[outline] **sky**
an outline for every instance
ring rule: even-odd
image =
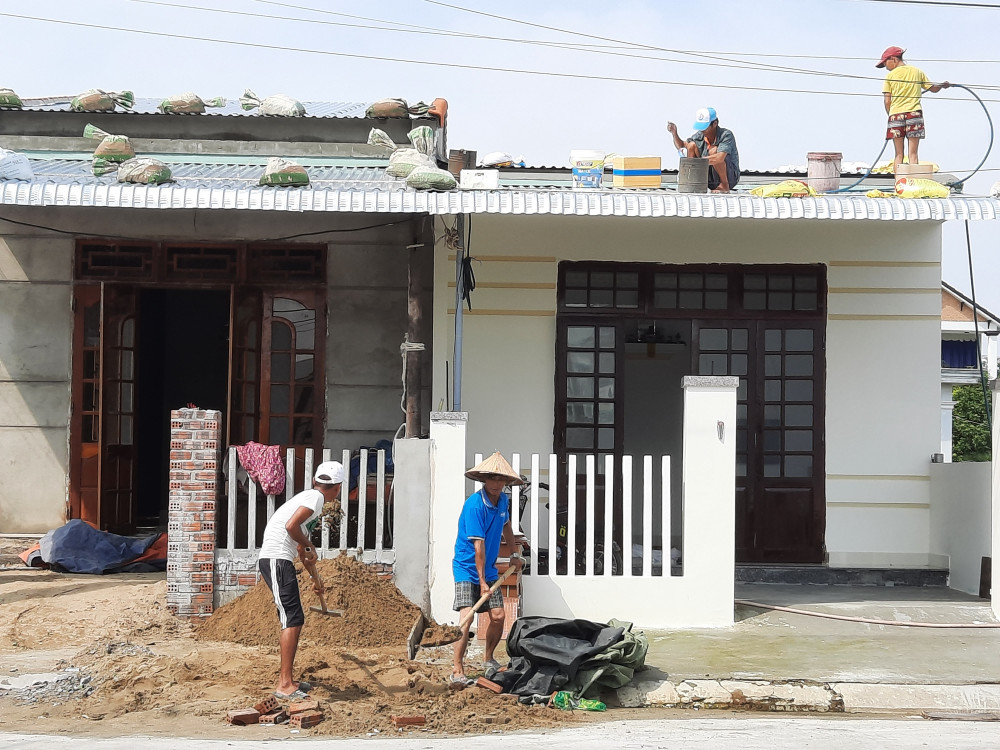
[[[384,0],[364,3],[346,0],[32,0],[0,0],[0,32],[4,53],[0,84],[25,97],[74,95],[90,88],[134,91],[137,97],[165,97],[187,91],[236,99],[248,88],[262,97],[279,92],[303,101],[369,102],[389,96],[428,103],[439,96],[449,100],[449,147],[509,153],[531,165],[567,165],[571,149],[593,149],[628,155],[661,155],[665,167],[676,167],[677,155],[664,126],[671,119],[687,135],[699,106],[715,107],[722,126],[734,130],[743,169],[762,170],[805,164],[808,151],[842,152],[844,161],[873,162],[883,144],[886,118],[880,91],[885,72],[874,67],[884,48],[895,44],[934,81],[947,80],[969,86],[984,100],[994,122],[1000,127],[1000,49],[996,45],[1000,0],[931,1],[925,0],[716,0],[707,4],[664,0],[505,0]],[[923,97],[927,134],[919,155],[964,178],[986,155],[992,129],[981,105],[965,90],[955,88]],[[1000,221],[969,223],[977,301],[1000,316]],[[943,278],[966,293],[971,291],[964,222],[946,223]],[[986,195],[1000,178],[1000,142],[965,187],[966,194]]]

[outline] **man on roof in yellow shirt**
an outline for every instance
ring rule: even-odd
[[[922,91],[936,93],[951,85],[946,81],[939,84],[932,84],[923,71],[904,62],[903,58],[904,50],[897,46],[890,46],[884,52],[876,68],[885,68],[889,71],[883,86],[885,110],[889,117],[886,138],[893,140],[895,150],[894,172],[898,171],[904,155],[904,137],[907,145],[907,156],[909,164],[919,164],[918,153],[919,141],[925,137],[925,130],[921,102]]]

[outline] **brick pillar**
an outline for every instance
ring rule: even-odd
[[[215,546],[216,532],[215,522],[221,435],[221,411],[186,408],[171,412],[167,579],[167,610],[181,617],[209,616],[213,611]]]

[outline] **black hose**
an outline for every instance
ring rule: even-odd
[[[988,121],[989,127],[989,144],[985,154],[981,161],[969,175],[950,186],[953,188],[963,183],[973,176],[983,165],[991,152],[994,139],[994,127],[988,109],[979,96],[970,88],[964,85],[954,83],[949,86],[960,88],[965,90],[972,94],[982,107]]]

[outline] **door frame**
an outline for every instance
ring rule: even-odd
[[[803,559],[769,559],[774,562],[824,562],[825,556],[826,500],[825,495],[825,410],[827,294],[826,266],[822,264],[678,264],[599,261],[561,261],[558,268],[553,445],[563,464],[566,456],[566,328],[572,324],[615,325],[620,332],[628,321],[668,319],[690,321],[693,337],[699,323],[718,327],[729,324],[753,327],[770,323],[783,327],[813,327],[821,339],[814,343],[815,367],[816,444],[812,478],[816,488],[811,529],[811,547],[807,553],[795,554]],[[616,410],[616,456],[622,453],[623,425],[617,424],[622,411]],[[698,373],[694,340],[690,342],[691,373]],[[673,290],[659,277],[675,276]],[[753,361],[763,362],[764,352],[756,352]],[[786,290],[782,285],[790,276],[792,285]],[[639,273],[635,284],[627,274]],[[622,375],[620,362],[615,377]],[[762,391],[764,378],[757,378]],[[806,279],[800,291],[799,279]],[[716,283],[724,276],[725,284]]]
[[[312,447],[321,449],[325,432],[326,408],[325,370],[327,277],[326,272],[327,245],[228,243],[112,242],[96,239],[77,240],[73,292],[74,327],[72,340],[69,493],[68,518],[82,518],[102,528],[119,525],[107,516],[104,499],[106,465],[105,394],[109,371],[106,357],[110,339],[106,324],[108,291],[114,289],[138,291],[139,287],[227,290],[230,298],[230,330],[228,390],[225,418],[230,425],[234,376],[234,356],[232,329],[236,295],[240,289],[258,289],[263,298],[309,296],[316,302],[316,331],[314,335],[314,374],[321,387],[314,388]],[[86,310],[96,305],[98,310],[98,346],[85,347]],[[83,404],[88,381],[95,387],[85,368],[96,350],[97,382],[97,404]],[[90,467],[85,471],[85,461],[96,458],[96,486],[91,487]],[[90,429],[97,442],[83,441],[85,428]],[[256,419],[264,419],[258,405]]]

